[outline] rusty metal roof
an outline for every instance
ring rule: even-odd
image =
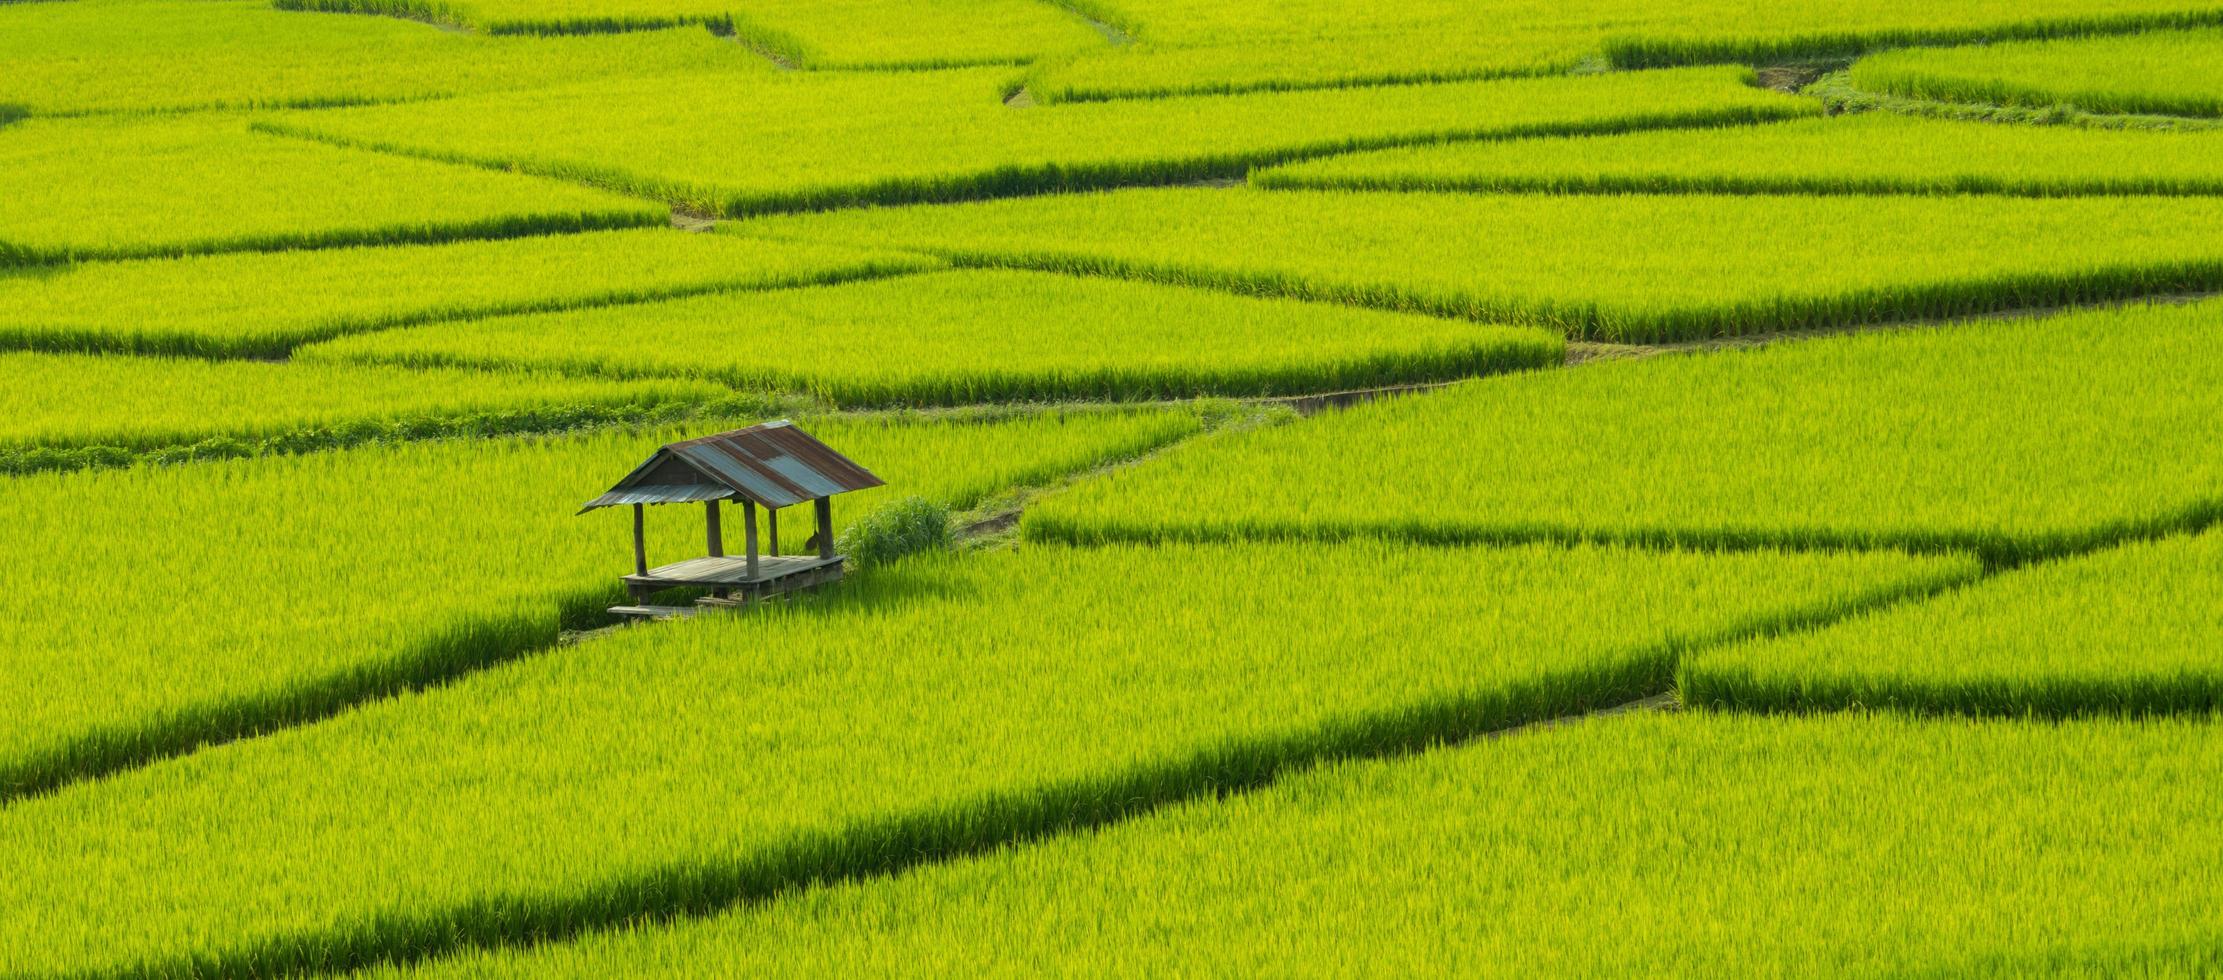
[[[884,481],[784,419],[664,446],[606,493],[585,504],[580,513],[608,506],[692,502],[740,497],[768,507],[781,508],[845,492],[881,486]]]

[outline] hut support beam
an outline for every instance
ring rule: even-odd
[[[743,506],[745,525],[746,571],[749,578],[753,580],[758,577],[760,568],[759,553],[758,528],[755,503],[744,498]]]
[[[817,530],[816,538],[820,557],[824,559],[832,559],[835,554],[831,501],[829,497],[819,497],[814,502]]]
[[[633,514],[632,526],[634,555],[637,575],[646,576],[648,568],[645,546],[645,509],[643,504],[633,504],[632,508]]]
[[[766,511],[767,537],[766,554],[776,556],[781,553],[778,517],[778,509],[767,506]]]
[[[705,501],[707,552],[710,557],[723,557],[725,553],[724,540],[721,523],[720,500]]]

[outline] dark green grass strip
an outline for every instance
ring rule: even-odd
[[[1544,136],[1606,135],[1655,129],[1697,128],[1758,123],[1811,116],[1811,108],[1792,101],[1775,108],[1751,106],[1636,114],[1602,121],[1542,123],[1426,134],[1346,139],[1248,152],[1211,154],[1145,163],[1005,165],[968,173],[878,179],[845,185],[779,192],[719,195],[716,189],[645,177],[616,166],[534,162],[430,150],[387,141],[340,138],[283,122],[257,121],[252,128],[269,134],[316,141],[340,147],[561,179],[655,200],[724,219],[875,206],[945,203],[1247,178],[1250,170],[1354,152],[1463,140],[1534,138]]]
[[[1739,38],[1650,38],[1639,35],[1609,39],[1604,46],[1607,59],[1617,69],[1659,68],[1712,63],[1769,64],[1854,57],[1880,49],[1917,46],[1945,46],[1990,42],[2137,33],[2147,31],[2223,25],[2223,8],[2205,10],[2037,20],[2024,23],[1960,28],[1844,31],[1775,39]]]
[[[669,223],[669,215],[650,212],[601,211],[560,214],[497,217],[473,221],[424,223],[418,225],[230,237],[187,243],[119,247],[49,248],[18,245],[0,239],[0,265],[58,265],[76,262],[172,258],[240,252],[300,251],[368,246],[439,244],[470,240],[489,240],[628,229],[662,227]]]
[[[1359,191],[1432,193],[1630,194],[1775,195],[1834,196],[1918,195],[1922,196],[1987,195],[2044,198],[2126,195],[2177,196],[2211,196],[2223,193],[2223,179],[2169,179],[2011,180],[1969,175],[1946,175],[1918,180],[1887,177],[1849,177],[1816,175],[1800,177],[1694,176],[1667,174],[1616,176],[1434,176],[1416,179],[1397,175],[1355,175],[1326,178],[1293,177],[1269,172],[1251,178],[1251,186],[1267,189],[1335,189]]]
[[[1740,669],[1709,667],[1703,670],[1682,670],[1677,682],[1687,705],[1727,712],[1790,715],[1822,714],[1841,711],[1885,710],[1912,715],[2018,719],[2070,720],[2088,717],[2194,715],[2223,711],[2223,679],[2197,676],[2147,676],[2108,680],[2050,678],[2029,686],[1979,682],[1947,683],[1931,680],[1894,678],[1883,674],[1855,679],[1804,679],[1793,685]],[[2033,696],[2032,686],[2043,686],[2042,696]]]
[[[2031,534],[1877,532],[1856,534],[1761,529],[1691,530],[1655,529],[1583,529],[1545,522],[1448,527],[1412,522],[1385,521],[1324,526],[1257,520],[1236,527],[1216,528],[1180,523],[1115,523],[1094,519],[1074,524],[1043,511],[1029,511],[1021,525],[1026,540],[1084,546],[1171,542],[1200,543],[1292,541],[1331,542],[1380,537],[1434,546],[1516,545],[1535,543],[1624,545],[1634,547],[1739,551],[1762,550],[1851,550],[1894,549],[1916,554],[1966,553],[1975,556],[1989,569],[2002,570],[2033,562],[2086,554],[2113,545],[2202,529],[2223,522],[2223,495],[2175,511],[2066,532]]]
[[[1821,627],[1844,617],[1933,594],[1968,577],[1956,572],[1932,581],[1900,584],[1848,599],[1827,601],[1696,639],[1635,650],[1616,663],[1385,713],[1350,718],[1284,736],[1234,740],[1200,749],[1183,759],[1115,774],[985,797],[941,810],[894,815],[828,832],[799,835],[750,859],[694,868],[673,867],[584,885],[572,894],[489,900],[437,913],[393,916],[344,932],[286,938],[228,953],[141,964],[106,976],[265,976],[290,973],[334,973],[382,963],[406,964],[466,947],[516,946],[558,941],[593,930],[712,914],[809,887],[897,873],[919,866],[1127,820],[1182,801],[1245,791],[1327,761],[1398,756],[1668,693],[1677,663],[1695,649]]]

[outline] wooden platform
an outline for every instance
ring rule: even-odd
[[[757,572],[751,576],[746,558],[729,556],[696,558],[652,568],[646,574],[626,575],[623,580],[637,605],[645,605],[648,597],[662,590],[685,587],[708,588],[721,597],[731,597],[746,601],[838,581],[843,575],[844,556],[767,556],[759,558]]]

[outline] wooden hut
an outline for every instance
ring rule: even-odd
[[[613,613],[656,617],[692,611],[690,607],[645,606],[652,593],[678,587],[701,587],[712,591],[703,604],[733,604],[840,580],[844,557],[835,553],[831,496],[884,485],[879,478],[784,419],[664,446],[604,494],[587,503],[579,513],[623,505],[632,507],[634,572],[623,579],[636,605],[612,608]],[[644,525],[647,505],[699,503],[705,507],[706,555],[650,567]],[[807,503],[814,507],[814,532],[806,545],[812,554],[781,555],[778,511]],[[740,503],[744,542],[741,556],[727,555],[722,508],[736,499]],[[757,509],[765,510],[766,535],[761,549]]]

